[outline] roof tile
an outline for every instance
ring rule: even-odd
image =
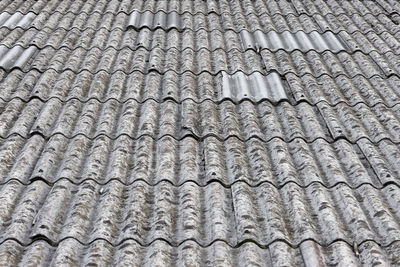
[[[136,0],[40,1],[0,1],[0,14],[4,17],[35,16],[29,26],[10,23],[0,27],[0,113],[0,265],[94,265],[164,266],[168,265],[219,266],[319,266],[400,265],[400,213],[398,209],[400,201],[400,85],[399,81],[400,5],[394,0],[317,1],[303,0],[249,1]],[[266,95],[260,94],[251,77],[266,77],[275,76]],[[145,18],[142,24],[126,27],[132,14]],[[226,80],[245,76],[227,94]],[[174,16],[180,23],[157,24],[157,18]],[[299,36],[302,43],[310,36],[319,41],[308,46],[295,42],[292,36]],[[280,91],[279,97],[269,94]],[[331,45],[341,43],[338,49]]]

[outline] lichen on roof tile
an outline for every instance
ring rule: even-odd
[[[400,66],[400,4],[394,0],[363,1],[259,0],[134,0],[90,0],[86,1],[0,0],[0,266],[56,266],[61,265],[122,266],[400,266]]]

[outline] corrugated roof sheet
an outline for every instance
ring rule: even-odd
[[[222,72],[222,85],[220,89],[220,99],[228,99],[239,102],[244,99],[248,99],[256,102],[267,99],[273,102],[277,102],[288,99],[285,88],[287,88],[287,86],[280,76],[276,72],[272,72],[267,75],[263,75],[257,72],[249,75],[246,75],[240,72],[230,75],[225,72]]]
[[[345,1],[332,0],[328,1],[294,0],[290,1],[284,0],[271,1],[255,0],[236,0],[232,1],[224,0],[197,1],[189,0],[138,0],[132,1],[128,0],[118,1],[120,0],[107,1],[103,0],[99,1],[92,0],[86,1],[61,0],[48,2],[43,0],[39,1],[30,0],[26,1],[22,0],[7,0],[2,2],[1,9],[7,12],[12,13],[18,12],[25,13],[31,11],[35,13],[46,12],[48,13],[59,12],[63,14],[70,12],[76,14],[84,13],[88,14],[96,12],[113,13],[139,11],[139,12],[150,11],[154,13],[161,11],[166,12],[172,12],[196,14],[199,13],[204,14],[215,13],[219,14],[223,13],[254,14],[258,15],[265,14],[271,16],[275,14],[281,14],[285,15],[292,14],[297,15],[306,14],[311,16],[317,14],[325,15],[330,14],[352,14],[357,13],[363,15],[371,13],[376,14],[398,12],[400,11],[400,6],[398,2],[394,0],[381,0],[377,1],[369,0],[363,1],[359,0]]]
[[[135,11],[130,14],[129,19],[127,23],[127,27],[133,27],[134,29],[138,29],[146,27],[152,30],[157,29],[155,28],[160,28],[164,30],[175,29],[182,30],[185,28],[182,24],[183,16],[182,16],[176,12],[172,12],[166,13],[162,12],[158,12],[155,14],[150,11],[146,11],[142,13]]]
[[[230,137],[222,141],[212,135],[199,141],[193,136],[188,136],[178,140],[168,135],[156,140],[148,135],[134,140],[125,135],[112,139],[104,135],[91,139],[81,135],[69,139],[60,133],[47,138],[37,134],[27,139],[16,135],[0,140],[0,154],[3,162],[0,167],[1,185],[15,179],[25,184],[41,178],[52,185],[62,179],[67,179],[74,183],[79,184],[89,179],[101,184],[116,180],[128,185],[141,180],[151,185],[155,185],[163,181],[167,181],[174,185],[179,186],[190,180],[200,186],[217,181],[228,187],[240,181],[255,187],[262,183],[269,183],[277,187],[281,187],[290,182],[305,187],[313,183],[319,183],[329,188],[343,183],[355,188],[365,184],[380,188],[391,183],[397,183],[400,172],[399,147],[391,141],[385,140],[374,143],[363,137],[355,143],[342,139],[330,142],[320,138],[308,143],[300,137],[287,142],[278,137],[265,142],[255,137],[243,142],[236,137]]]
[[[7,71],[8,71],[15,68],[22,69],[26,67],[26,64],[33,55],[36,51],[37,53],[37,48],[32,46],[26,49],[20,46],[16,46],[12,48],[8,48],[4,46],[0,46],[0,68],[2,68]]]
[[[400,4],[395,0],[361,1],[259,0],[207,1],[179,0],[47,1],[0,1],[0,13],[16,17],[32,17],[31,24],[0,25],[0,265],[43,266],[61,265],[198,266],[345,266],[400,265],[400,64]],[[132,13],[142,17],[179,17],[179,25],[140,25],[126,28]],[[311,47],[294,42],[293,36],[325,37]],[[281,42],[262,45],[263,39],[248,41],[257,35]]]
[[[245,31],[241,31],[240,34],[242,45],[244,50],[249,48],[261,50],[262,49],[266,49],[274,51],[280,50],[291,51],[298,50],[305,52],[312,50],[319,52],[330,51],[334,52],[345,51],[347,46],[337,36],[331,32],[325,32],[321,34],[315,31],[309,33],[305,33],[301,31],[294,33],[286,31],[282,33],[278,33],[274,31],[271,31],[266,34],[260,31],[252,33]]]
[[[240,181],[227,188],[216,182],[200,187],[192,182],[187,182],[177,188],[166,181],[153,186],[141,181],[126,186],[116,179],[103,186],[88,180],[77,186],[68,181],[62,180],[51,186],[42,181],[35,181],[28,185],[24,185],[15,180],[3,185],[1,203],[2,217],[10,223],[2,226],[0,240],[13,239],[26,246],[33,240],[40,237],[56,244],[67,238],[73,238],[83,244],[87,245],[99,239],[106,240],[113,246],[117,246],[128,239],[135,240],[146,247],[158,239],[166,240],[171,246],[178,246],[186,240],[194,240],[201,246],[209,246],[217,240],[222,240],[234,248],[247,240],[252,240],[261,246],[267,246],[277,241],[282,241],[296,247],[306,240],[314,240],[323,246],[328,246],[340,239],[350,244],[354,241],[359,244],[371,240],[382,246],[389,246],[400,239],[397,204],[400,200],[400,188],[396,185],[388,185],[379,190],[367,184],[354,189],[344,184],[328,188],[316,183],[304,188],[289,182],[280,189],[266,182],[254,188]]]
[[[3,27],[10,28],[10,29],[19,27],[22,28],[27,28],[35,17],[35,13],[31,12],[26,13],[28,14],[23,14],[18,12],[13,14],[10,14],[6,12],[4,12],[0,14],[0,28]]]

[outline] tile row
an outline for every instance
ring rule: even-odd
[[[342,51],[347,51],[351,53],[358,51],[368,53],[375,51],[383,54],[389,52],[400,54],[400,30],[393,34],[387,31],[379,33],[372,31],[364,34],[359,31],[349,32],[341,30],[337,33],[332,33],[330,28],[321,35],[314,29],[306,26],[307,32],[290,30],[278,31],[272,28],[265,33],[258,30],[251,32],[244,30],[239,33],[229,30],[223,31],[217,30],[209,31],[202,29],[196,31],[188,30],[180,31],[173,29],[166,31],[160,28],[153,29],[143,28],[136,30],[132,28],[110,30],[104,27],[98,30],[89,28],[82,31],[75,28],[71,30],[60,28],[53,29],[49,28],[38,29],[34,28],[25,29],[21,28],[9,29],[0,27],[0,45],[9,48],[20,46],[24,47],[35,46],[40,49],[50,47],[55,49],[64,48],[73,49],[82,48],[86,50],[93,48],[98,48],[102,50],[109,48],[120,50],[124,48],[135,50],[142,47],[151,50],[157,47],[165,51],[174,48],[180,51],[187,49],[195,50],[206,49],[212,51],[219,49],[228,51],[236,49],[242,51],[250,49],[257,51],[264,49],[275,51],[282,49],[287,51],[300,50],[304,52],[311,50],[320,52],[330,50],[335,53]],[[260,36],[271,43],[267,45],[256,44]],[[255,42],[250,48],[247,44],[245,36],[250,36]],[[340,43],[339,49],[330,49],[339,46],[335,43]]]
[[[26,13],[30,11],[37,13],[43,12],[52,13],[58,12],[64,14],[69,12],[75,14],[79,14],[84,13],[89,14],[97,12],[100,13],[111,13],[116,14],[121,12],[128,13],[135,11],[143,12],[150,11],[154,13],[161,12],[167,13],[172,12],[196,14],[209,14],[214,13],[219,15],[225,13],[254,14],[259,15],[266,14],[271,16],[277,14],[287,15],[291,14],[295,15],[304,14],[312,15],[317,14],[327,15],[328,14],[346,14],[350,15],[356,13],[363,15],[371,13],[374,14],[400,12],[400,6],[398,2],[393,0],[386,0],[374,1],[370,0],[364,1],[357,0],[349,1],[340,1],[336,0],[322,1],[300,1],[298,0],[294,1],[280,0],[276,1],[250,0],[237,0],[233,1],[221,0],[196,1],[190,0],[145,0],[101,1],[74,1],[70,0],[66,1],[54,1],[48,2],[43,0],[37,1],[30,0],[26,1],[20,0],[14,1],[9,0],[1,2],[0,10],[4,12],[13,13],[17,12]]]
[[[296,1],[291,1],[299,14],[319,14],[324,16],[328,14],[335,14],[333,15],[346,14],[351,15],[357,13],[364,15],[370,13],[374,14],[374,15],[382,13],[388,14],[393,13],[400,13],[400,5],[397,1],[393,0],[381,0],[375,1],[371,0],[361,1],[359,0],[349,1],[327,0],[329,1],[319,0],[316,1],[312,0],[294,0]]]
[[[360,244],[373,240],[379,245],[388,246],[400,240],[399,210],[400,196],[400,188],[396,185],[391,184],[379,189],[366,184],[354,189],[342,184],[329,189],[317,183],[304,188],[290,182],[279,189],[266,182],[254,188],[242,182],[234,183],[231,188],[226,188],[218,183],[211,183],[204,187],[189,182],[177,187],[165,181],[151,187],[141,180],[128,186],[114,180],[102,186],[92,181],[86,181],[79,185],[75,185],[66,180],[62,180],[51,186],[42,181],[36,181],[26,186],[16,181],[11,181],[0,187],[0,243],[12,239],[26,245],[39,238],[55,244],[67,238],[73,238],[86,245],[100,239],[107,241],[116,247],[128,239],[132,239],[147,247],[159,238],[174,246],[178,246],[187,240],[193,240],[202,246],[209,246],[217,240],[223,240],[231,246],[235,247],[250,240],[261,246],[268,246],[277,241],[284,241],[292,246],[298,246],[306,240],[313,240],[325,247],[341,240],[349,244]]]
[[[387,247],[381,247],[372,241],[367,241],[359,246],[356,254],[351,246],[342,241],[338,241],[327,247],[323,247],[312,241],[304,241],[299,247],[293,248],[286,243],[278,241],[271,244],[268,248],[264,249],[251,242],[247,242],[234,249],[222,241],[216,241],[208,247],[202,247],[194,241],[185,241],[179,247],[174,247],[162,240],[156,240],[147,247],[133,240],[127,240],[118,246],[113,246],[106,241],[100,240],[95,241],[89,245],[83,245],[73,238],[69,238],[60,242],[59,246],[51,246],[45,241],[36,241],[26,247],[13,240],[6,241],[0,245],[0,264],[28,266],[33,265],[45,266],[62,265],[74,265],[85,266],[89,265],[106,266],[132,266],[136,267],[145,266],[214,266],[218,265],[223,267],[251,265],[260,266],[312,266],[316,264],[331,266],[351,266],[367,265],[371,266],[375,264],[396,265],[400,264],[400,243],[396,242]]]
[[[371,78],[376,75],[386,78],[391,75],[400,73],[400,67],[398,64],[399,57],[391,52],[382,55],[376,52],[372,52],[367,55],[358,51],[352,54],[341,52],[337,54],[328,51],[320,54],[314,51],[303,53],[296,51],[290,53],[280,50],[275,53],[265,49],[260,51],[261,57],[266,72],[273,70],[277,71],[281,75],[292,73],[298,76],[302,76],[310,74],[318,78],[325,74],[331,77],[335,78],[341,75],[345,75],[351,79],[358,75],[362,75],[366,78]]]
[[[198,75],[188,72],[179,75],[173,71],[168,71],[163,74],[153,71],[147,74],[136,71],[130,74],[119,71],[112,74],[103,71],[93,74],[88,71],[82,71],[77,74],[69,70],[58,73],[54,70],[48,70],[42,73],[34,69],[26,73],[17,69],[10,72],[0,71],[0,89],[2,93],[0,97],[3,101],[9,101],[15,98],[19,98],[26,102],[34,98],[46,101],[52,98],[57,98],[62,101],[76,99],[83,102],[93,99],[103,102],[112,99],[122,103],[132,99],[140,103],[151,99],[160,102],[171,99],[178,103],[190,99],[198,103],[207,100],[217,102],[227,99],[237,103],[234,91],[228,99],[222,94],[224,85],[222,74],[214,75],[204,72]],[[343,102],[353,106],[360,103],[364,103],[371,107],[379,103],[392,107],[400,102],[400,77],[393,75],[386,78],[382,78],[376,75],[368,79],[361,75],[356,75],[351,79],[344,75],[338,75],[335,79],[325,74],[316,78],[309,73],[299,77],[292,73],[288,73],[280,78],[283,90],[291,103],[306,101],[313,104],[323,101],[333,105]],[[247,98],[253,102],[259,102],[249,94]],[[271,87],[271,93],[276,93],[274,87]],[[276,98],[271,96],[270,101],[275,102]]]
[[[222,142],[214,137],[208,137],[200,142],[193,137],[186,137],[179,141],[168,136],[155,140],[147,135],[135,140],[123,135],[113,140],[103,135],[92,140],[80,135],[70,139],[60,134],[56,134],[46,139],[39,135],[34,135],[27,139],[16,135],[0,140],[0,185],[16,179],[25,185],[40,178],[50,184],[66,179],[77,185],[91,179],[98,184],[105,184],[116,179],[125,185],[129,185],[138,181],[143,181],[150,185],[155,185],[166,181],[176,186],[192,181],[201,187],[213,182],[218,182],[227,187],[240,182],[244,182],[251,186],[257,186],[263,183],[269,183],[279,188],[291,182],[303,187],[318,183],[329,188],[341,183],[355,188],[367,183],[377,188],[391,183],[400,185],[400,147],[387,139],[374,144],[366,139],[361,139],[354,145],[345,140],[338,140],[331,143],[318,139],[309,144],[299,137],[287,143],[276,137],[265,143],[256,137],[244,142],[233,136]]]
[[[247,51],[217,49],[213,51],[206,49],[201,49],[197,51],[186,49],[182,51],[173,48],[166,51],[160,48],[156,47],[150,51],[144,48],[133,50],[127,47],[120,50],[109,48],[105,50],[94,48],[87,50],[79,48],[73,50],[66,48],[55,49],[51,47],[46,47],[40,50],[32,47],[19,54],[20,47],[14,47],[8,50],[3,45],[3,56],[9,60],[3,60],[0,67],[8,71],[16,68],[26,72],[33,69],[43,72],[52,69],[58,72],[70,70],[77,74],[86,70],[94,74],[103,71],[110,73],[122,71],[128,74],[139,71],[146,74],[153,71],[163,74],[169,71],[174,71],[178,74],[189,72],[196,74],[206,72],[215,75],[223,71],[231,74],[238,72],[243,72],[248,75],[256,72],[267,73],[274,71],[281,75],[292,73],[298,76],[309,74],[318,77],[325,74],[332,77],[340,75],[345,75],[351,78],[358,75],[362,75],[367,78],[375,76],[385,77],[391,75],[399,75],[400,71],[400,56],[393,53],[380,54],[374,51],[369,54],[358,52],[352,54],[341,52],[337,54],[327,51],[323,53],[318,53],[314,51],[303,53],[297,50],[290,53],[282,50],[275,52],[263,49],[258,53],[252,49]],[[17,66],[12,62],[23,62]]]
[[[219,49],[244,51],[249,49],[256,50],[266,49],[271,51],[284,50],[288,51],[299,50],[306,52],[312,50],[320,52],[329,51],[336,53],[340,51],[347,51],[352,53],[356,51],[367,53],[374,51],[381,53],[393,52],[399,55],[399,38],[387,32],[380,34],[370,32],[365,35],[358,32],[349,34],[343,31],[336,35],[329,31],[320,36],[331,36],[327,39],[313,38],[318,34],[315,30],[308,33],[298,32],[294,35],[286,31],[279,33],[271,31],[266,34],[259,31],[252,33],[243,30],[240,34],[229,30],[224,32],[216,31],[209,32],[202,30],[195,32],[188,30],[181,32],[173,30],[167,32],[161,29],[152,30],[145,28],[138,31],[131,28],[125,31],[118,29],[110,31],[104,28],[98,31],[90,29],[81,31],[75,29],[70,31],[59,28],[55,30],[47,29],[39,30],[32,28],[25,30],[21,28],[10,30],[0,28],[0,45],[9,48],[20,46],[24,48],[35,46],[40,49],[47,47],[58,49],[63,48],[73,49],[82,48],[86,50],[97,48],[104,50],[108,48],[120,49],[127,48],[134,50],[144,47],[148,50],[158,47],[165,51],[173,48],[181,51],[187,49],[195,50],[206,49],[212,51]],[[243,36],[248,36],[257,41],[259,36],[271,44],[263,46],[253,44],[250,48]],[[331,46],[335,45],[330,39],[337,39],[341,44],[340,48],[331,50]],[[302,44],[307,42],[311,45]]]
[[[101,135],[115,139],[123,134],[135,139],[145,135],[157,139],[167,135],[179,140],[186,136],[192,136],[199,138],[214,136],[222,140],[234,135],[242,140],[247,140],[252,137],[256,137],[266,142],[277,137],[289,142],[295,138],[302,138],[308,143],[320,138],[330,142],[340,138],[345,138],[351,142],[355,142],[361,138],[366,138],[374,142],[378,142],[384,139],[388,139],[396,143],[400,142],[400,104],[388,109],[384,104],[378,104],[372,107],[362,104],[358,104],[352,107],[342,103],[332,107],[325,102],[320,102],[314,106],[304,102],[298,104],[294,106],[285,101],[274,105],[267,101],[256,104],[246,101],[236,104],[229,101],[224,101],[218,104],[208,100],[198,104],[191,100],[186,100],[179,104],[171,100],[160,103],[153,100],[149,100],[142,103],[132,100],[121,103],[115,100],[109,100],[103,103],[96,100],[90,100],[84,103],[74,99],[66,102],[53,98],[46,102],[35,99],[25,102],[18,99],[14,99],[8,102],[0,101],[0,137],[5,138],[16,133],[23,137],[28,137],[33,134],[40,134],[46,137],[59,133],[69,138],[79,135],[83,135],[91,139]]]
[[[43,35],[49,35],[66,31],[83,33],[111,31],[124,31],[134,29],[138,31],[146,29],[167,31],[191,32],[204,31],[210,33],[214,31],[224,32],[229,31],[236,33],[243,31],[255,32],[260,31],[266,33],[273,31],[281,33],[287,31],[294,33],[299,31],[308,33],[315,31],[322,33],[327,31],[331,31],[337,34],[343,31],[352,34],[357,32],[365,34],[370,33],[381,38],[398,41],[400,32],[399,22],[394,15],[386,14],[367,14],[363,15],[357,14],[348,15],[344,14],[338,15],[329,14],[325,16],[317,14],[311,16],[302,14],[298,16],[292,14],[286,15],[275,14],[275,15],[262,14],[224,13],[220,15],[215,13],[205,15],[201,14],[193,15],[187,13],[180,15],[176,12],[168,13],[134,12],[130,14],[122,13],[115,14],[111,13],[93,13],[89,14],[83,13],[78,14],[70,13],[63,14],[59,12],[53,13],[41,12],[36,15],[32,12],[28,13],[33,16],[25,27],[21,27],[18,23],[0,25],[0,35],[2,39],[8,35],[22,35],[22,30],[38,31]],[[23,16],[22,13],[13,13],[1,12],[2,16]]]

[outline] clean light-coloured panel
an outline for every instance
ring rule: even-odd
[[[237,72],[234,74],[230,75],[225,72],[222,72],[222,86],[220,94],[220,98],[225,99],[231,99],[235,101],[239,101],[243,99],[249,99],[257,102],[264,99],[268,99],[274,102],[279,102],[280,100],[287,99],[287,97],[283,82],[278,73],[272,71],[269,75],[264,75],[258,72],[247,75],[242,72]]]
[[[335,52],[346,51],[346,46],[343,41],[341,41],[339,37],[331,32],[320,33],[315,31],[307,33],[301,31],[294,33],[286,31],[281,33],[273,31],[266,33],[259,31],[252,33],[248,31],[241,31],[240,36],[242,43],[243,49],[269,49],[275,51],[282,49],[288,51],[299,50],[303,52],[307,52],[311,50],[314,50],[318,52],[329,51]]]

